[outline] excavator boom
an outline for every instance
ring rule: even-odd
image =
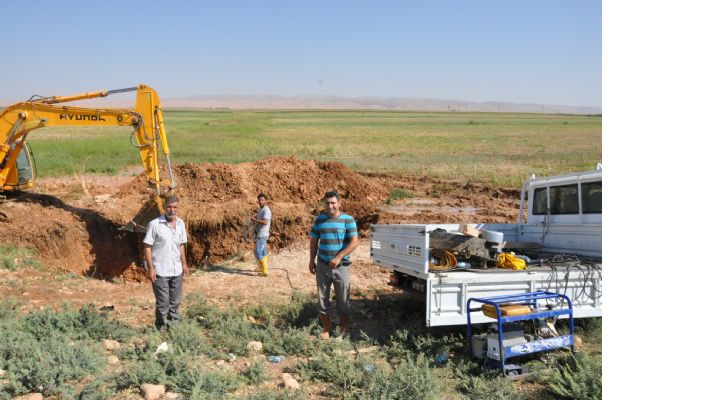
[[[164,126],[162,109],[158,93],[149,86],[143,84],[131,88],[90,92],[66,96],[34,97],[25,102],[17,103],[5,108],[0,116],[0,192],[7,191],[25,190],[34,186],[35,175],[33,165],[26,146],[26,141],[30,132],[46,126],[85,126],[92,127],[115,126],[133,126],[131,142],[138,150],[145,172],[152,199],[152,205],[162,212],[162,203],[158,198],[172,192],[175,187],[170,160],[170,151]],[[106,96],[131,91],[136,91],[135,109],[90,108],[69,106],[60,104]],[[168,174],[168,178],[161,178],[159,148],[165,160]],[[134,219],[133,224],[124,228],[128,230],[140,230],[144,227]]]

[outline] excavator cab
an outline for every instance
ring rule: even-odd
[[[12,191],[25,190],[34,187],[34,180],[36,175],[34,161],[31,150],[28,144],[24,142],[16,142],[11,145],[11,151],[14,150],[15,146],[22,146],[15,161],[15,168],[11,170],[7,180],[4,185],[1,191]]]

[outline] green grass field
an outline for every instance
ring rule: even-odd
[[[517,186],[531,174],[546,175],[594,168],[601,159],[601,116],[544,115],[540,114],[411,112],[375,111],[184,111],[173,110],[165,112],[165,121],[172,153],[172,163],[199,162],[215,162],[236,163],[256,160],[269,156],[294,156],[299,158],[341,162],[360,172],[382,172],[484,182],[504,186]],[[117,173],[129,166],[141,164],[138,155],[129,142],[130,128],[45,128],[32,133],[29,138],[35,157],[39,176],[53,176],[82,173]]]

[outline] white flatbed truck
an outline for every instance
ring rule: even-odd
[[[503,242],[499,246],[502,251],[513,249],[518,253],[537,255],[525,270],[509,270],[494,267],[459,269],[443,272],[430,270],[430,233],[436,229],[443,229],[452,234],[459,234],[461,224],[378,224],[372,226],[370,248],[373,262],[392,271],[397,280],[426,295],[426,326],[467,325],[466,303],[469,298],[479,298],[544,290],[564,294],[572,298],[574,318],[602,316],[602,173],[600,165],[593,171],[542,178],[532,177],[522,185],[518,223],[511,224],[474,224],[477,230],[503,233]],[[479,310],[471,313],[472,324],[494,322]]]

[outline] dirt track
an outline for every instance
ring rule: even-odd
[[[189,264],[193,267],[218,264],[240,253],[249,253],[253,245],[250,241],[250,216],[257,211],[256,194],[264,191],[269,197],[274,216],[269,246],[272,251],[303,246],[313,218],[320,210],[320,198],[326,190],[337,190],[343,197],[343,210],[356,218],[362,236],[368,237],[370,225],[375,223],[514,222],[517,216],[517,190],[493,188],[471,183],[433,180],[428,178],[359,174],[338,163],[299,160],[295,158],[272,157],[252,163],[237,164],[185,164],[175,167],[175,173],[181,205],[180,216],[187,222],[190,238],[188,250]],[[78,176],[39,181],[36,192],[13,197],[0,204],[0,227],[8,244],[36,249],[41,263],[47,267],[101,279],[119,277],[125,281],[140,281],[144,279],[140,259],[141,235],[117,231],[136,214],[147,197],[143,176]],[[394,188],[402,188],[417,196],[386,205],[387,194]]]

